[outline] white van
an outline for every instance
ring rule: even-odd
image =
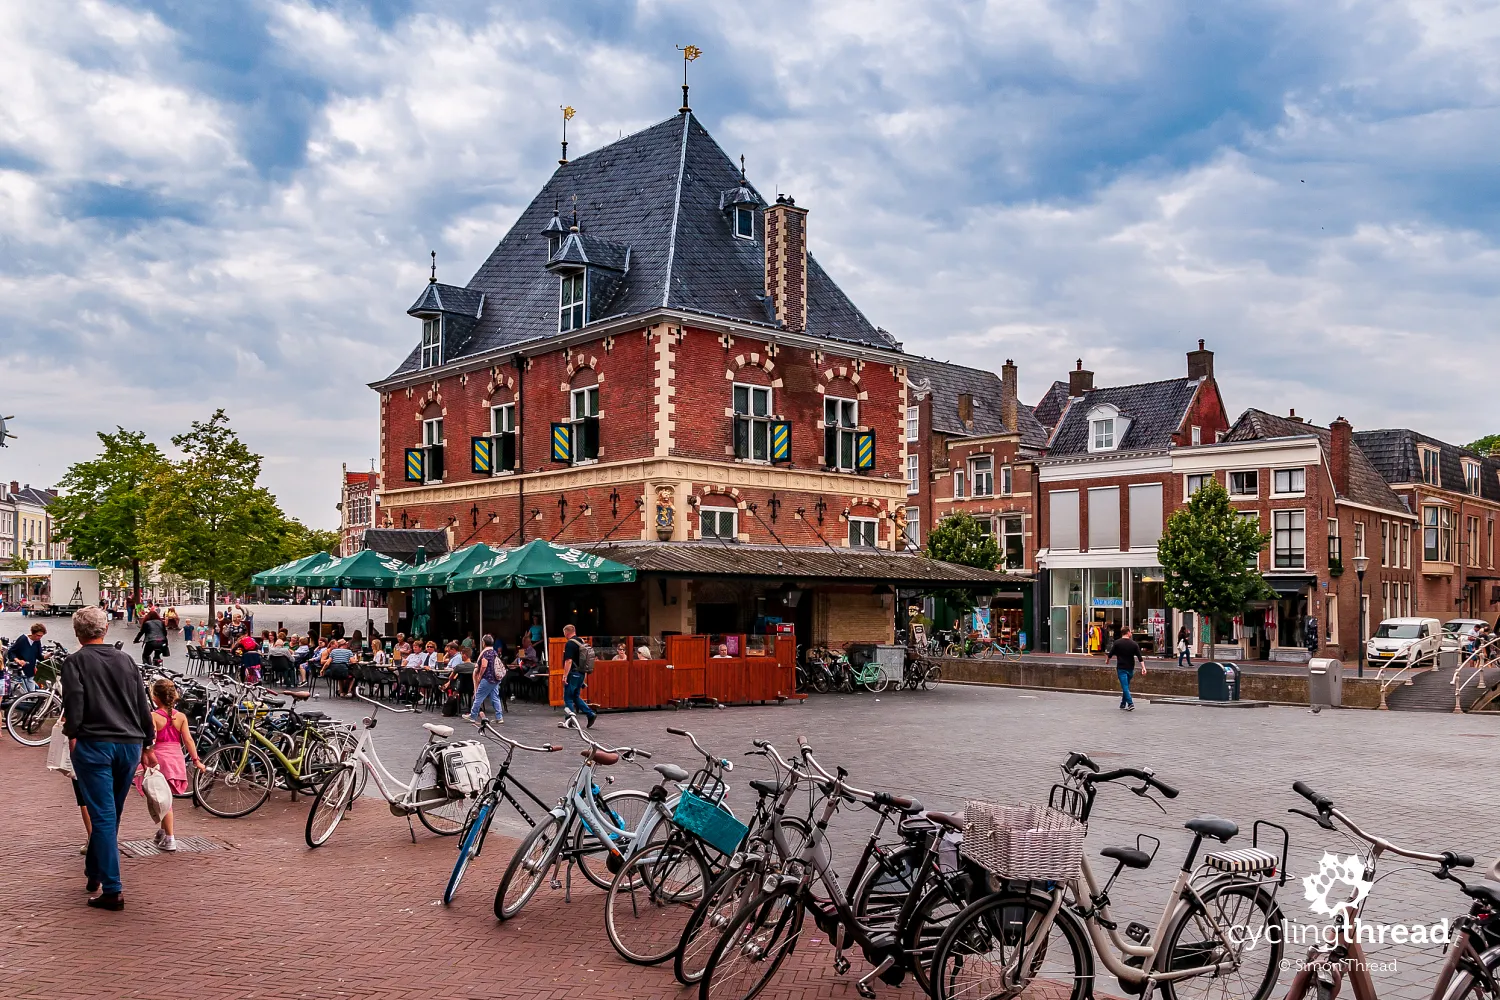
[[[1372,662],[1379,663],[1399,659],[1404,662],[1408,659],[1416,660],[1439,649],[1443,634],[1441,622],[1434,618],[1405,617],[1386,619],[1380,622],[1373,635],[1367,642],[1367,657]]]

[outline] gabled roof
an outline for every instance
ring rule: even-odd
[[[571,264],[582,266],[591,265],[621,272],[628,270],[631,248],[626,244],[602,238],[591,233],[574,232],[568,234],[548,265]]]
[[[9,498],[17,502],[33,504],[42,507],[48,507],[58,497],[53,491],[32,487],[28,485],[8,493]]]
[[[1162,381],[1122,386],[1097,388],[1067,400],[1053,432],[1048,452],[1050,457],[1088,454],[1088,414],[1096,406],[1109,403],[1131,420],[1127,431],[1109,454],[1143,451],[1165,450],[1171,446],[1173,435],[1179,431],[1203,380],[1182,377]],[[1056,383],[1043,402],[1050,400],[1056,388]]]
[[[1314,435],[1318,438],[1325,466],[1330,465],[1331,447],[1331,431],[1327,428],[1254,409],[1248,409],[1238,419],[1224,438],[1226,442],[1276,439]],[[1402,501],[1390,488],[1377,470],[1359,440],[1360,434],[1355,434],[1350,449],[1348,494],[1338,494],[1344,499],[1367,506],[1389,510],[1406,515],[1411,514]]]
[[[559,167],[467,284],[468,292],[487,297],[484,314],[459,350],[445,344],[445,362],[540,340],[558,334],[559,278],[546,269],[548,250],[544,230],[558,204],[576,204],[581,232],[630,247],[630,268],[611,297],[607,316],[591,316],[591,322],[644,314],[665,308],[777,327],[764,293],[763,240],[735,239],[730,214],[719,207],[723,193],[741,186],[740,172],[691,112],[665,120]],[[809,254],[807,265],[807,335],[886,349],[898,349],[895,339],[872,325]],[[392,375],[417,370],[419,351],[416,347]]]
[[[484,294],[468,289],[436,282],[429,282],[418,299],[408,310],[408,314],[417,315],[428,313],[445,313],[475,318],[481,316]]]
[[[1035,415],[1038,422],[1050,432],[1056,425],[1069,400],[1069,390],[1066,382],[1055,381],[1035,407]]]
[[[1005,426],[1001,406],[1001,380],[994,372],[923,358],[911,358],[906,364],[909,381],[918,385],[926,384],[932,392],[932,428],[935,432],[966,437],[997,435],[1014,432]],[[1037,420],[1033,407],[1018,403],[1018,418],[1022,446],[1034,449],[1046,448],[1047,432]],[[972,398],[973,420],[967,425],[959,419],[959,397],[966,393]]]
[[[1500,502],[1500,461],[1461,446],[1453,445],[1409,429],[1381,429],[1354,433],[1355,440],[1388,484],[1423,483],[1421,459],[1417,445],[1424,444],[1439,449],[1440,488],[1466,493],[1462,459],[1468,458],[1481,464],[1481,494],[1484,499]]]

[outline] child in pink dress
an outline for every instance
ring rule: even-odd
[[[184,750],[199,769],[203,767],[185,715],[174,708],[179,695],[173,681],[159,677],[151,686],[151,694],[156,707],[152,714],[156,735],[155,750],[160,771],[176,795],[188,791],[188,778]],[[177,846],[174,835],[174,812],[169,810],[163,818],[155,838],[156,845],[163,851],[176,852]],[[137,773],[135,784],[138,791],[142,791],[142,772]]]

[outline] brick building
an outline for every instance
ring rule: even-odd
[[[1401,613],[1440,618],[1485,618],[1493,624],[1500,607],[1500,576],[1495,563],[1495,522],[1500,513],[1500,460],[1404,428],[1355,433],[1355,440],[1385,480],[1420,522],[1420,535],[1399,550],[1404,564],[1416,569],[1415,590],[1410,599],[1393,600],[1385,589],[1372,599],[1383,617]],[[1381,549],[1382,566],[1390,559],[1388,529],[1383,522],[1380,529],[1388,544]]]
[[[1103,630],[1117,623],[1146,638],[1143,649],[1162,648],[1176,626],[1162,594],[1164,577],[1155,552],[1167,509],[1178,501],[1177,480],[1173,470],[1172,450],[1218,440],[1230,427],[1214,376],[1212,353],[1199,341],[1198,349],[1187,353],[1187,376],[1143,384],[1097,388],[1081,360],[1066,382],[1055,382],[1033,413],[1050,432],[1046,455],[1037,461],[1036,514],[1039,601],[1049,610],[1043,617],[1050,652],[1093,652],[1102,648]]]
[[[1258,567],[1277,598],[1251,604],[1242,615],[1214,623],[1179,614],[1174,624],[1188,624],[1198,655],[1219,659],[1306,662],[1312,654],[1307,635],[1315,631],[1317,655],[1341,659],[1353,666],[1359,655],[1361,593],[1353,559],[1364,555],[1369,561],[1363,584],[1367,636],[1381,618],[1409,612],[1415,577],[1409,558],[1415,519],[1382,478],[1342,417],[1326,428],[1313,425],[1294,415],[1283,417],[1252,408],[1244,412],[1220,442],[1172,449],[1173,506],[1181,507],[1211,477],[1225,487],[1235,507],[1272,538],[1258,558]],[[1387,595],[1383,604],[1374,604],[1374,595]]]
[[[346,463],[343,465],[339,506],[340,516],[340,555],[346,556],[364,550],[364,532],[376,523],[375,514],[377,507],[377,476],[375,472],[349,472]]]
[[[430,281],[409,312],[421,329],[416,348],[389,377],[371,385],[380,395],[380,523],[386,527],[443,529],[455,549],[479,540],[500,547],[542,538],[591,548],[640,570],[641,584],[549,595],[549,619],[576,621],[585,632],[745,632],[774,618],[795,622],[800,642],[890,639],[896,586],[991,578],[905,553],[908,357],[891,335],[871,324],[808,253],[808,211],[784,195],[766,202],[688,109],[678,115],[560,166],[465,287]],[[504,594],[485,604],[487,621],[519,611]]]

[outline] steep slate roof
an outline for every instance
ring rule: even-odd
[[[978,585],[1033,579],[1020,574],[996,572],[929,559],[925,556],[871,549],[819,548],[804,546],[784,547],[717,541],[640,542],[624,541],[595,546],[588,551],[644,572],[697,576],[725,575],[801,581],[828,580],[880,581],[898,585]]]
[[[1168,449],[1171,438],[1180,428],[1202,380],[1182,377],[1162,381],[1123,386],[1096,388],[1067,401],[1054,429],[1048,455],[1052,457],[1088,454],[1088,414],[1094,406],[1111,403],[1132,422],[1112,453]],[[1050,399],[1056,388],[1055,384],[1043,402]]]
[[[1068,402],[1068,383],[1060,381],[1055,381],[1035,407],[1036,420],[1050,433],[1057,423]]]
[[[1356,432],[1353,437],[1388,484],[1421,483],[1423,479],[1417,444],[1430,445],[1440,450],[1439,465],[1441,488],[1458,492],[1466,492],[1461,458],[1469,458],[1481,463],[1481,494],[1483,498],[1500,502],[1500,461],[1464,447],[1450,444],[1409,429],[1382,429]]]
[[[484,298],[482,293],[469,289],[432,281],[425,287],[421,296],[408,310],[408,314],[415,315],[426,313],[445,313],[476,318],[480,316]]]
[[[907,361],[908,379],[919,386],[925,381],[932,391],[932,422],[934,431],[955,436],[972,437],[1007,434],[1001,409],[1001,380],[994,372],[924,358],[913,358]],[[1017,403],[1022,446],[1035,449],[1046,448],[1047,432],[1037,420],[1033,407]],[[969,393],[973,402],[973,421],[967,428],[959,418],[959,395]]]
[[[1238,419],[1225,437],[1224,441],[1248,441],[1314,435],[1318,437],[1325,464],[1329,464],[1331,453],[1331,431],[1327,428],[1280,416],[1256,409],[1248,409]],[[1363,447],[1359,434],[1355,434],[1350,448],[1349,465],[1349,492],[1340,496],[1356,503],[1409,515],[1410,511],[1384,480]]]
[[[459,350],[447,350],[445,362],[542,339],[558,334],[559,279],[547,270],[547,241],[544,230],[559,204],[571,215],[575,194],[581,232],[630,247],[629,268],[605,309],[591,321],[642,314],[665,307],[776,327],[770,305],[764,296],[764,267],[761,218],[754,241],[734,238],[729,214],[719,208],[722,195],[741,185],[739,171],[694,115],[680,114],[560,166],[468,283],[468,291],[487,296],[482,316]],[[893,337],[873,326],[809,254],[807,335],[886,349],[898,349]],[[415,347],[393,376],[417,370],[419,349]]]

